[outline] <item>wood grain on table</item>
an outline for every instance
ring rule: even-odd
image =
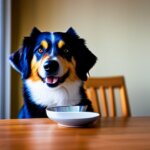
[[[57,125],[56,123],[46,118],[44,119],[20,119],[0,120],[0,150],[48,150],[95,150],[93,149],[100,150],[108,150],[112,149],[117,150],[150,150],[150,117],[132,117],[128,118],[100,118],[95,124],[88,127],[76,128],[68,128]]]

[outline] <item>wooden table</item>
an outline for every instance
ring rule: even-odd
[[[59,126],[55,123],[48,119],[26,119],[20,120],[16,119],[8,120],[0,120],[0,150],[95,150],[93,149],[100,150],[150,150],[150,117],[138,117],[134,118],[130,117],[132,118],[128,118],[102,119],[98,120],[96,124],[90,127],[80,128],[67,128]]]

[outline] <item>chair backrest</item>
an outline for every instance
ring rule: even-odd
[[[117,76],[113,77],[99,77],[89,78],[85,83],[85,87],[88,98],[92,101],[92,106],[93,104],[94,111],[99,113],[103,116],[101,117],[116,117],[117,113],[116,112],[117,108],[116,107],[116,98],[117,100],[115,89],[118,89],[119,91],[119,97],[121,108],[121,116],[124,117],[128,117],[131,115],[129,106],[127,93],[126,88],[125,81],[123,76]]]

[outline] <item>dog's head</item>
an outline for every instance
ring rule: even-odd
[[[90,52],[88,48],[85,45],[84,39],[80,39],[73,28],[69,28],[67,32],[64,33],[60,32],[42,32],[37,29],[38,28],[33,28],[33,29],[29,37],[25,37],[24,39],[22,48],[10,55],[10,61],[12,65],[17,71],[21,73],[22,77],[23,80],[30,79],[34,82],[39,81],[46,83],[49,87],[55,87],[59,85],[65,81],[66,80],[70,81],[79,80],[79,79],[84,81],[87,79],[87,75],[89,71],[95,63],[96,61],[96,56]]]

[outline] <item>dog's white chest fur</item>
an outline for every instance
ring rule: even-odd
[[[34,82],[34,83],[30,80],[26,80],[26,83],[29,89],[30,89],[31,95],[30,95],[32,100],[37,104],[39,104],[43,106],[50,106],[48,107],[60,106],[75,105],[79,103],[81,99],[80,93],[80,89],[82,82],[82,81],[71,82],[67,83],[66,82],[59,86],[60,87],[52,88],[48,87],[48,86],[40,81],[38,82]]]

